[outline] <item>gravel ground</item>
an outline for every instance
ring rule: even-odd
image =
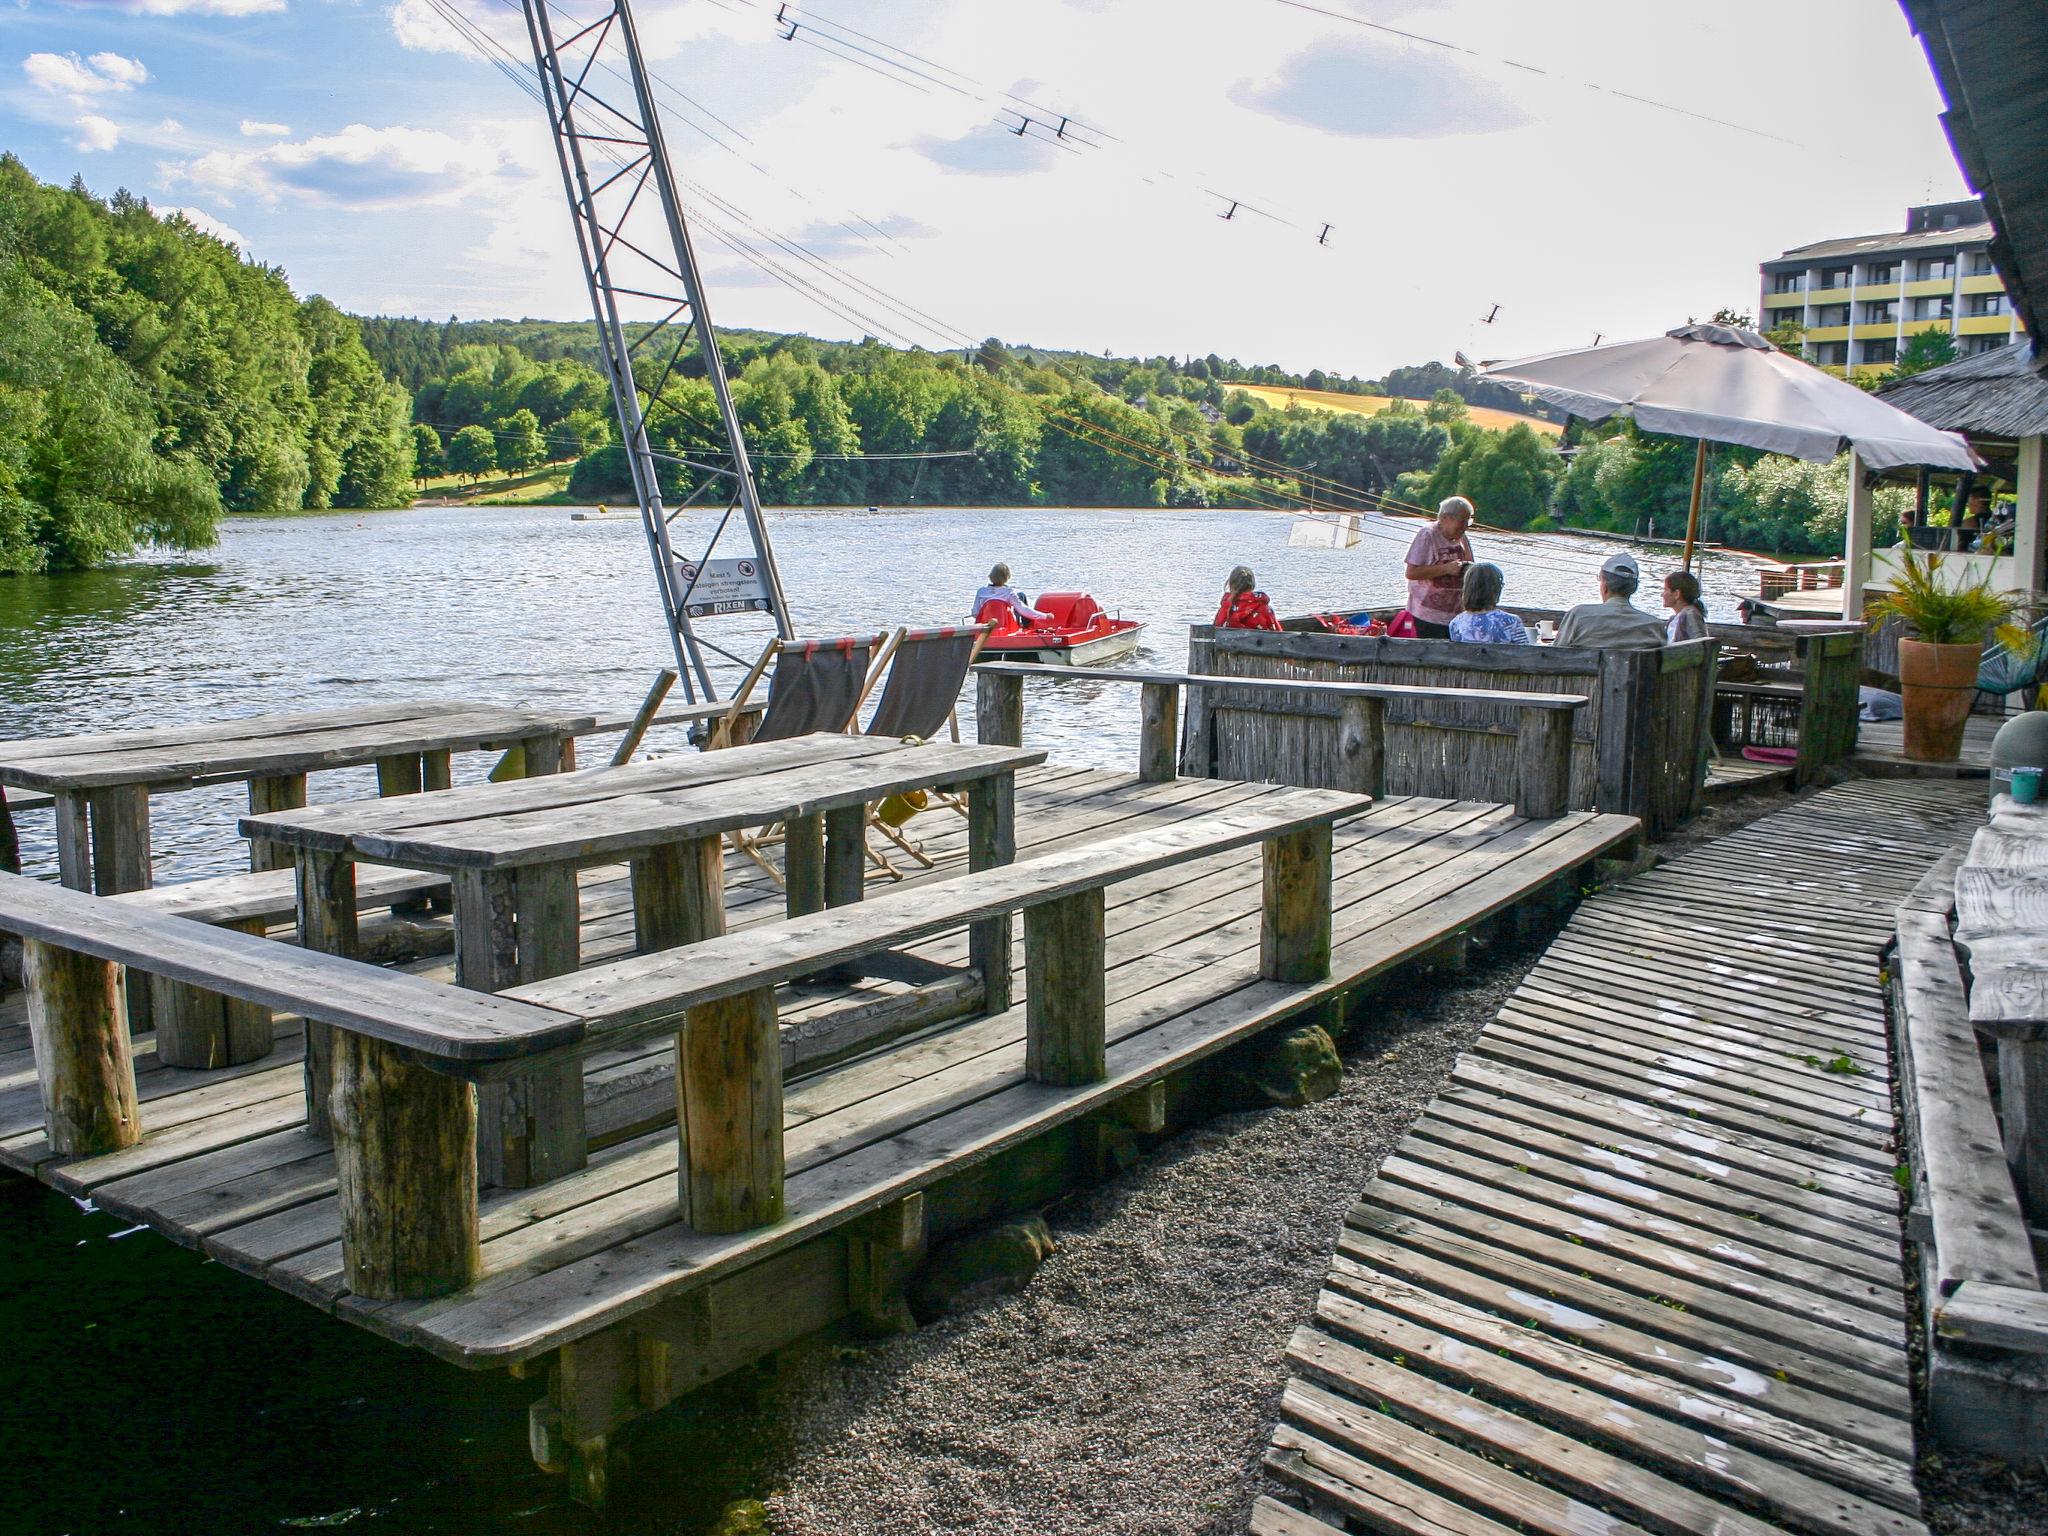
[[[1462,978],[1424,978],[1381,994],[1384,1017],[1347,1045],[1345,1081],[1332,1098],[1306,1108],[1226,1115],[1178,1135],[1117,1181],[1073,1196],[1045,1213],[1059,1248],[1028,1287],[889,1342],[855,1348],[817,1346],[787,1356],[755,1424],[777,1443],[763,1500],[725,1529],[790,1536],[904,1536],[916,1532],[1212,1536],[1243,1532],[1285,1367],[1280,1351],[1309,1310],[1343,1214],[1540,952],[1507,946],[1479,951]],[[1940,1536],[2048,1536],[2048,1480],[1993,1463],[1929,1455],[1921,1464],[1929,1525]],[[1667,859],[1792,802],[1783,793],[1763,791],[1713,806],[1657,851]]]

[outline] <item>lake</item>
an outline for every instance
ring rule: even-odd
[[[459,1533],[701,1532],[726,1501],[773,1485],[781,1404],[766,1373],[747,1373],[648,1425],[622,1505],[601,1521],[567,1504],[526,1458],[522,1412],[539,1385],[472,1376],[396,1349],[156,1238],[17,1179],[0,1179],[0,1296],[10,1332],[0,1371],[12,1455],[9,1532],[436,1532]],[[444,696],[610,710],[631,708],[669,656],[637,521],[625,514],[580,524],[553,507],[463,509],[230,520],[215,551],[68,576],[0,579],[0,737],[47,735],[398,698]],[[1370,519],[1361,546],[1347,551],[1289,548],[1291,517],[1258,511],[1025,510],[792,510],[771,515],[791,610],[806,635],[958,621],[993,561],[1006,560],[1027,592],[1080,588],[1151,627],[1134,665],[1183,666],[1187,625],[1210,618],[1226,571],[1248,563],[1283,613],[1401,601],[1401,557],[1416,524]],[[1136,756],[1136,701],[1128,688],[1076,683],[1029,691],[1026,735],[1068,761],[1123,768]],[[1508,602],[1557,607],[1592,598],[1597,563],[1618,543],[1480,532],[1476,552],[1506,568]],[[154,817],[159,878],[178,879],[246,867],[232,830],[240,796],[227,787],[164,798]],[[1748,562],[1709,553],[1701,571],[1711,613],[1725,619],[1756,580]],[[55,868],[47,814],[23,818],[24,857],[32,873]],[[709,621],[702,633],[750,657],[766,637],[758,621]],[[316,799],[373,793],[368,770],[314,781]],[[1678,562],[1657,550],[1644,555],[1647,588]]]

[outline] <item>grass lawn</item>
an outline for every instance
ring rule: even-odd
[[[475,483],[450,474],[428,478],[416,498],[416,504],[501,505],[557,505],[574,503],[567,490],[572,465],[564,462],[517,475],[493,475]]]
[[[1294,388],[1227,383],[1226,389],[1241,390],[1282,411],[1290,404],[1300,404],[1303,408],[1345,413],[1376,415],[1393,405],[1394,397],[1361,395]],[[1539,433],[1554,436],[1562,435],[1562,425],[1535,417],[1491,408],[1467,406],[1467,419],[1475,425],[1494,430],[1505,430],[1517,425],[1527,425]],[[1409,401],[1410,405],[1420,409],[1424,402]]]

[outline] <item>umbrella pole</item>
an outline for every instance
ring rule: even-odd
[[[1685,541],[1683,551],[1682,568],[1690,573],[1697,538],[1707,451],[1706,439],[1697,439]]]

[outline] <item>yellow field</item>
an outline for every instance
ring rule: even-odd
[[[1304,408],[1346,413],[1374,415],[1386,410],[1393,402],[1394,397],[1356,395],[1344,393],[1293,388],[1226,383],[1226,389],[1240,390],[1278,409],[1286,409],[1289,404],[1298,404]],[[1467,419],[1475,425],[1494,430],[1505,430],[1517,425],[1527,425],[1539,433],[1558,437],[1563,430],[1561,425],[1535,417],[1497,409],[1467,406]],[[1419,410],[1424,402],[1409,401]]]

